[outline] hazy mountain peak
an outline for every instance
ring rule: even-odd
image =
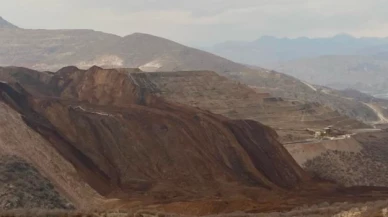
[[[331,38],[334,41],[343,43],[347,43],[352,41],[356,41],[358,39],[353,36],[349,34],[342,33],[342,34],[335,35],[335,36]],[[329,37],[328,39],[330,39]]]
[[[341,38],[354,39],[355,37],[349,34],[345,33],[342,33],[335,35],[334,38]]]
[[[0,28],[19,28],[16,26],[4,19],[0,16]]]
[[[156,41],[170,42],[175,44],[179,44],[176,42],[172,41],[168,39],[153,35],[145,33],[135,32],[137,33],[134,33],[124,37],[124,38],[129,39],[127,38],[136,39],[140,39]]]
[[[136,33],[133,33],[129,35],[125,36],[126,37],[140,37],[151,36],[151,35],[144,33],[138,32],[134,32]]]
[[[280,39],[280,38],[273,36],[266,35],[262,36],[258,39],[255,41],[275,41]]]

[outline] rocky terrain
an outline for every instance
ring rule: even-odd
[[[4,210],[11,210],[21,208],[29,209],[33,208],[50,209],[71,209],[74,207],[59,194],[54,188],[50,181],[43,177],[42,176],[39,171],[23,160],[14,156],[1,156],[0,163],[0,207]]]
[[[333,94],[335,91],[329,88],[322,88],[316,87],[311,84],[301,81],[293,77],[273,71],[261,71],[258,72],[229,73],[229,76],[247,84],[254,88],[259,92],[267,92],[274,96],[281,97],[287,99],[294,99],[306,102],[316,102],[329,107],[343,115],[365,122],[374,122],[379,120],[378,114],[375,111],[358,99],[346,97],[346,95],[338,94]]]
[[[63,197],[67,199],[77,208],[84,208],[86,209],[93,206],[103,199],[100,196],[78,176],[75,168],[61,155],[57,151],[50,143],[39,134],[28,126],[23,120],[21,115],[2,101],[0,101],[0,122],[2,126],[0,129],[0,152],[5,156],[15,156],[13,157],[29,164],[32,168],[36,168],[42,176],[48,179],[55,188],[55,191],[60,193]],[[35,191],[29,193],[34,195]],[[29,192],[27,189],[25,193]]]
[[[172,102],[177,102],[207,110],[217,114],[221,114],[233,119],[249,119],[258,121],[270,126],[277,130],[281,137],[282,141],[288,142],[314,138],[314,134],[306,130],[307,128],[316,129],[322,129],[328,126],[331,126],[345,130],[359,128],[368,128],[369,126],[341,115],[329,108],[317,103],[310,103],[305,101],[285,100],[281,98],[273,97],[263,91],[256,92],[250,87],[242,83],[228,79],[210,71],[159,72],[152,73],[134,72],[131,68],[130,73],[132,79],[143,88],[149,90],[158,95]]]
[[[162,94],[170,88],[158,89],[168,77],[153,80],[144,76],[154,76],[158,74],[145,74],[136,69],[130,70],[102,69],[96,66],[84,71],[74,67],[66,67],[55,73],[40,72],[23,68],[10,67],[0,69],[1,111],[3,124],[0,147],[3,153],[12,154],[32,165],[52,183],[52,187],[77,208],[94,209],[152,209],[170,213],[201,215],[239,211],[254,212],[264,212],[285,211],[307,204],[313,205],[327,201],[333,202],[363,202],[387,197],[383,189],[375,193],[369,189],[343,189],[332,183],[316,180],[302,169],[278,140],[278,136],[273,129],[252,120],[231,119],[201,109],[178,103],[172,100],[175,94]],[[241,85],[239,92],[265,99],[266,95],[259,94]],[[223,78],[215,75],[214,80]],[[210,72],[201,72],[207,76]]]
[[[346,186],[377,186],[384,187],[388,186],[386,174],[387,168],[387,149],[386,145],[387,137],[387,130],[377,132],[361,133],[346,139],[334,141],[328,141],[312,144],[297,144],[287,145],[286,147],[293,156],[302,167],[316,175],[327,180],[331,180]]]
[[[55,72],[41,71],[18,67],[0,67],[0,151],[4,158],[4,168],[23,166],[21,171],[14,171],[8,177],[26,177],[33,179],[27,183],[19,183],[18,179],[11,179],[2,186],[5,207],[12,200],[22,201],[10,207],[40,207],[44,209],[62,208],[84,210],[125,210],[111,215],[157,216],[172,213],[199,215],[240,212],[244,216],[254,216],[245,213],[271,213],[275,216],[319,216],[316,207],[310,208],[313,204],[330,203],[322,209],[329,215],[352,214],[351,210],[364,214],[383,213],[385,202],[366,211],[364,205],[366,201],[385,199],[388,194],[387,189],[370,186],[386,187],[385,166],[385,132],[354,133],[373,130],[369,123],[387,124],[387,102],[353,90],[338,91],[322,86],[313,85],[284,74],[259,68],[254,69],[199,50],[193,49],[162,38],[139,33],[123,37],[90,30],[29,30],[18,28],[0,18],[0,65],[21,65],[43,70],[61,69]],[[346,201],[352,205],[341,205],[330,207],[333,203]],[[78,215],[81,213],[52,210],[67,215]],[[29,198],[47,198],[36,204]],[[140,214],[138,210],[157,210],[154,212]],[[16,190],[8,188],[17,184],[21,187]],[[324,136],[322,130],[335,133]],[[111,69],[103,69],[93,65],[100,65]],[[73,66],[60,68],[65,65],[76,65],[82,69]],[[40,210],[31,210],[37,215]]]
[[[309,180],[309,176],[300,169],[290,155],[277,140],[275,131],[254,121],[232,120],[197,109],[164,101],[135,84],[126,73],[121,73],[115,70],[103,70],[97,66],[85,71],[72,67],[61,69],[54,75],[14,68],[2,70],[2,79],[11,83],[1,83],[2,100],[22,115],[27,125],[43,136],[60,155],[74,166],[78,176],[105,198],[118,199],[122,201],[140,200],[144,203],[178,202],[190,199],[200,199],[206,197],[220,197],[226,200],[238,196],[248,199],[253,195],[247,191],[267,194],[273,192],[274,196],[282,194],[281,189],[285,188],[289,189]],[[74,193],[70,188],[61,188],[65,195]],[[50,168],[46,168],[48,173],[53,173]]]

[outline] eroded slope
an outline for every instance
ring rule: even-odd
[[[286,147],[300,165],[308,171],[322,178],[336,182],[346,186],[373,186],[388,187],[387,166],[388,160],[387,156],[388,152],[386,145],[388,139],[386,130],[379,132],[361,133],[350,138],[336,141],[324,141],[320,143],[312,144],[299,144],[287,145]]]
[[[255,70],[255,71],[239,73],[229,73],[229,76],[254,87],[258,88],[259,91],[265,91],[270,93],[275,96],[309,102],[315,102],[327,106],[343,115],[347,116],[351,118],[366,122],[378,121],[376,113],[370,108],[358,100],[345,98],[339,95],[333,94],[326,90],[330,88],[318,88],[308,83],[299,80],[291,76],[279,72],[264,70]]]
[[[77,208],[81,207],[86,209],[92,207],[103,199],[77,175],[76,169],[57,152],[50,143],[35,131],[26,125],[19,113],[1,101],[0,104],[0,121],[1,125],[0,130],[0,151],[2,155],[9,156],[14,156],[18,159],[20,159],[38,170],[41,175],[46,178],[55,186],[55,190],[60,193],[63,197],[67,199]],[[24,192],[28,194],[28,191]]]
[[[330,126],[346,130],[354,128],[368,128],[364,124],[341,115],[335,111],[318,103],[310,103],[302,101],[290,100],[285,100],[281,98],[271,97],[268,93],[256,91],[243,84],[218,75],[216,73],[207,71],[186,71],[182,72],[168,72],[150,73],[134,72],[130,73],[131,77],[139,86],[172,102],[177,102],[203,109],[235,119],[250,119],[261,122],[275,128],[280,135],[283,141],[298,141],[315,137],[310,132],[306,131],[307,128],[320,129]]]
[[[28,81],[10,76],[4,80],[16,80],[20,83],[0,83],[2,99],[23,115],[24,121],[47,139],[60,154],[76,168],[80,177],[102,195],[108,198],[119,198],[123,200],[141,199],[156,202],[177,201],[218,195],[227,198],[239,196],[246,197],[243,188],[252,188],[256,191],[269,190],[279,193],[283,189],[291,189],[309,180],[309,176],[305,174],[279,142],[275,131],[254,121],[231,120],[205,111],[169,102],[155,96],[146,89],[138,86],[127,73],[95,67],[85,71],[72,67],[68,67],[61,70],[54,75],[47,75],[49,79],[44,76],[38,76]]]

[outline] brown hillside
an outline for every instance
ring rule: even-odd
[[[63,69],[54,75],[37,76],[26,79],[19,74],[15,79],[14,73],[15,68],[11,68],[8,75],[6,69],[2,69],[3,80],[15,80],[21,83],[0,83],[2,99],[13,108],[22,114],[24,121],[48,140],[62,156],[74,165],[79,175],[101,194],[109,198],[133,199],[146,198],[160,202],[182,200],[218,195],[227,198],[245,194],[242,190],[249,187],[258,190],[271,189],[277,192],[283,188],[290,189],[309,179],[284,148],[276,139],[277,135],[272,129],[253,121],[235,121],[197,109],[164,101],[136,85],[126,73],[94,67],[86,71],[70,67]]]
[[[0,137],[0,149],[9,155],[16,155],[35,167],[56,186],[59,192],[78,208],[118,209],[141,208],[161,210],[183,214],[201,215],[236,211],[263,212],[284,211],[306,204],[315,204],[327,201],[334,202],[340,201],[361,202],[385,198],[387,194],[386,189],[378,189],[377,193],[368,188],[343,189],[325,182],[316,182],[302,170],[278,141],[274,130],[252,120],[234,120],[199,109],[165,100],[151,87],[143,86],[153,84],[134,75],[136,70],[129,73],[124,70],[106,70],[96,67],[85,71],[72,67],[63,68],[55,74],[15,68],[0,68],[0,87],[2,122],[6,127]]]
[[[87,208],[99,202],[102,198],[77,175],[76,169],[55,150],[51,143],[45,139],[35,131],[26,125],[19,113],[1,101],[0,104],[0,152],[6,156],[14,156],[21,161],[24,161],[29,164],[31,168],[35,168],[39,171],[41,175],[48,179],[64,197],[68,198],[76,207],[80,207]],[[27,195],[35,195],[37,192],[28,187],[19,189]],[[2,194],[6,198],[15,195],[12,193]],[[35,203],[33,208],[37,208],[44,204],[42,200],[38,207]],[[21,180],[26,180],[16,173],[15,176]],[[26,202],[23,206],[28,207],[28,204],[34,205]],[[15,181],[9,181],[10,185]],[[47,189],[49,195],[51,190]],[[8,207],[2,207],[3,210]],[[5,163],[9,163],[8,159]],[[27,202],[30,199],[26,198]],[[20,203],[20,209],[22,206]]]
[[[320,129],[330,126],[346,130],[356,128],[369,128],[365,124],[342,115],[328,107],[318,103],[311,103],[300,100],[301,101],[284,99],[277,97],[272,97],[264,92],[256,91],[246,85],[219,75],[213,72],[207,71],[160,72],[152,73],[135,72],[134,69],[122,69],[122,71],[130,72],[131,78],[141,87],[171,102],[176,102],[204,109],[234,119],[249,119],[261,122],[274,128],[279,134],[282,141],[287,142],[304,140],[314,138],[313,134],[309,133],[306,129]]]

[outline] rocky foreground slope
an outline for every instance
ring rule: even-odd
[[[41,176],[39,171],[23,160],[14,156],[6,156],[2,155],[0,159],[0,207],[4,210],[9,210],[21,208],[29,209],[33,208],[52,209],[71,209],[73,208],[72,204],[59,195],[50,181]]]

